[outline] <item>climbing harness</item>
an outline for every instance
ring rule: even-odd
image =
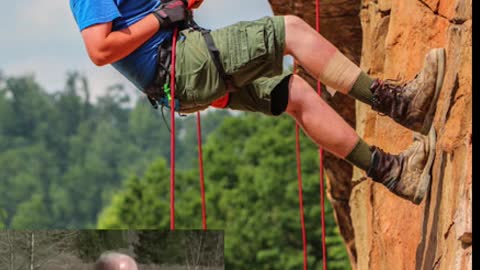
[[[158,55],[157,64],[158,68],[156,76],[152,84],[144,90],[144,92],[152,106],[156,109],[160,106],[170,108],[170,102],[172,101],[171,86],[171,81],[172,77],[170,73],[170,68],[172,61],[173,54],[172,45],[173,42],[163,42],[159,47],[158,51]],[[177,111],[179,108],[179,101],[177,100],[174,107]]]
[[[173,59],[173,57],[176,53],[176,43],[178,39],[179,32],[179,28],[177,27],[174,32],[172,42],[164,42],[159,46],[158,55],[158,68],[157,75],[151,86],[144,91],[148,99],[154,108],[157,109],[159,105],[171,109],[173,105],[173,111],[179,111],[181,103],[178,99],[172,99],[172,92],[175,73],[170,72],[175,66]],[[189,17],[181,30],[185,29],[189,29],[189,31],[197,31],[201,33],[204,38],[206,45],[212,60],[219,74],[227,89],[227,94],[212,102],[210,105],[217,108],[225,108],[228,104],[229,94],[238,90],[233,83],[233,78],[227,74],[224,68],[220,57],[220,53],[211,34],[211,30],[200,27],[193,19],[193,12],[189,11]],[[172,100],[176,100],[174,106]]]

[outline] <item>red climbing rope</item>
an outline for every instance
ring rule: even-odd
[[[176,49],[178,30],[176,27],[173,34],[172,48],[172,52],[171,76],[171,96],[170,107],[171,111],[170,115],[171,125],[171,133],[170,135],[171,139],[171,143],[170,147],[171,151],[170,156],[170,229],[175,231],[175,111],[176,107],[175,96],[175,77]]]
[[[299,200],[300,214],[301,228],[303,248],[303,269],[306,270],[308,269],[307,246],[307,239],[306,232],[304,215],[303,196],[302,181],[301,162],[300,135],[300,127],[297,122],[295,131],[296,137],[296,156],[297,166],[298,188]],[[296,73],[296,65],[294,65],[294,73]]]
[[[319,150],[319,167],[320,173],[319,171],[320,183],[320,194],[321,216],[322,240],[322,254],[323,270],[327,270],[327,264],[326,243],[326,236],[325,213],[325,198],[324,189],[325,191],[324,184],[324,166],[323,162],[324,152],[321,147]],[[316,0],[316,31],[320,34],[320,0]],[[320,81],[317,81],[317,92],[321,97],[322,92],[321,85]]]
[[[170,178],[170,229],[175,231],[175,112],[175,79],[176,47],[178,31],[178,27],[174,31],[172,45],[172,54],[171,77],[171,99],[170,108],[174,111],[170,114],[171,124],[171,144],[170,169],[171,173]],[[204,176],[203,163],[202,146],[201,125],[201,121],[200,112],[197,112],[197,122],[198,152],[200,176],[200,183],[202,206],[202,226],[203,230],[207,230],[206,217],[206,204],[205,199]]]
[[[202,228],[203,230],[207,230],[206,207],[205,191],[204,176],[203,158],[202,147],[202,141],[201,120],[201,116],[200,112],[197,112],[197,134],[198,156],[199,165],[200,183],[201,200],[202,216]],[[189,0],[189,3],[188,8],[192,9],[194,5],[198,2],[200,1],[196,0]],[[191,11],[192,13],[192,17],[193,15],[193,11]]]
[[[306,270],[308,266],[307,255],[307,243],[305,227],[304,215],[303,202],[302,181],[300,152],[299,126],[297,122],[296,127],[296,148],[297,170],[299,193],[300,214],[302,235],[303,247],[304,270]],[[323,269],[327,270],[326,240],[325,210],[324,175],[324,166],[323,162],[324,152],[321,147],[319,150],[319,166],[320,188],[320,195],[321,217],[322,239],[322,257]],[[320,34],[320,0],[316,0],[316,31]],[[317,80],[317,93],[321,96],[322,91],[321,86],[321,82]],[[294,66],[294,73],[296,73],[296,66]]]
[[[323,270],[327,270],[327,265],[326,244],[326,235],[325,214],[325,198],[324,189],[325,191],[324,182],[324,166],[323,161],[324,153],[323,149],[319,149],[319,160],[320,174],[319,172],[320,178],[320,197],[321,213],[321,217],[322,239],[322,252]],[[319,95],[321,95],[321,86],[319,86]]]
[[[197,112],[197,127],[198,149],[199,168],[200,176],[200,188],[201,192],[202,210],[202,226],[203,230],[207,230],[206,215],[206,203],[205,198],[204,177],[203,163],[202,144],[201,123],[201,119],[200,112]]]

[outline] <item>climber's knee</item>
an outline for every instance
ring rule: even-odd
[[[285,23],[287,28],[298,27],[299,27],[306,23],[303,19],[295,15],[285,15]]]
[[[306,110],[310,106],[314,106],[315,101],[318,99],[318,96],[309,84],[300,76],[295,74],[291,76],[288,87],[289,87],[288,105],[287,106],[286,112],[295,117],[299,113]]]

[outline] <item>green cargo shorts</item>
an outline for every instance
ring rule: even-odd
[[[285,28],[284,17],[276,16],[274,17],[267,17],[251,22],[242,22],[211,32],[212,36],[216,45],[220,52],[220,57],[226,73],[232,77],[234,84],[238,90],[230,95],[230,99],[227,108],[236,110],[260,112],[269,115],[278,115],[285,111],[288,101],[288,82],[291,72],[283,72],[283,54],[285,46]],[[201,33],[197,31],[183,30],[180,35],[177,45],[176,76],[176,98],[180,99],[180,113],[189,113],[205,109],[215,100],[227,94],[227,87],[220,76],[210,55],[203,37]]]

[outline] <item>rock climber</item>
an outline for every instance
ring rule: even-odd
[[[241,22],[210,32],[188,28],[191,17],[190,8],[199,6],[203,1],[183,0],[70,0],[71,9],[80,31],[90,59],[98,66],[110,64],[128,79],[155,104],[171,96],[168,88],[173,30],[176,26],[181,29],[176,47],[176,104],[173,109],[181,113],[191,113],[213,106],[234,110],[258,112],[272,116],[288,113],[317,145],[363,170],[371,179],[384,185],[397,195],[419,205],[425,195],[430,183],[430,172],[435,153],[436,136],[432,124],[436,109],[436,103],[443,83],[445,60],[445,49],[432,49],[427,53],[423,67],[414,79],[402,84],[369,76],[299,17],[289,15],[268,17],[249,22]],[[416,132],[410,148],[398,154],[390,154],[373,145],[368,145],[314,90],[303,78],[283,70],[283,55],[291,55],[311,75],[326,85],[371,106],[374,111],[391,118],[404,127]]]
[[[127,255],[119,253],[113,252],[106,252],[101,255],[96,262],[94,266],[94,270],[138,270],[137,264],[133,258]]]

